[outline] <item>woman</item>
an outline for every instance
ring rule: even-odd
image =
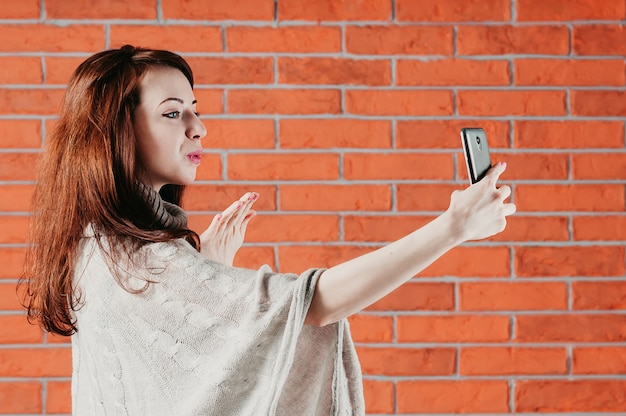
[[[36,192],[30,250],[26,263],[28,316],[51,332],[72,336],[73,361],[72,396],[75,415],[323,415],[364,414],[360,370],[345,318],[373,303],[415,275],[455,245],[468,240],[484,238],[502,231],[515,206],[504,202],[510,194],[509,186],[495,187],[506,166],[498,163],[480,183],[453,193],[449,209],[426,226],[381,249],[328,269],[312,269],[299,276],[273,273],[265,266],[255,271],[232,267],[232,260],[241,243],[258,194],[250,191],[215,219],[201,236],[188,229],[184,212],[179,206],[184,186],[192,182],[201,159],[201,139],[208,133],[195,112],[192,71],[181,57],[171,52],[127,47],[101,52],[84,61],[71,77],[54,134],[48,144]]]

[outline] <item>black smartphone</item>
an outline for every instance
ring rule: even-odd
[[[492,166],[486,134],[482,128],[461,128],[461,138],[463,146],[468,175],[472,184],[481,180]]]

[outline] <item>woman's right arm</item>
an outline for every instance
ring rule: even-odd
[[[496,187],[498,179],[505,169],[506,165],[501,163],[493,167],[484,179],[462,191],[456,191],[452,194],[450,206],[445,212],[423,227],[411,233],[403,238],[377,250],[328,269],[319,278],[314,296],[306,318],[306,324],[322,326],[336,322],[360,311],[383,297],[420,272],[450,249],[466,241],[485,238],[500,232],[505,228],[507,216],[515,212],[515,205],[505,202],[512,192],[508,186]]]

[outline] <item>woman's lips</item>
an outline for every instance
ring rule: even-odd
[[[202,150],[197,150],[188,154],[187,155],[188,161],[189,159],[191,163],[198,165],[201,163],[202,154]]]

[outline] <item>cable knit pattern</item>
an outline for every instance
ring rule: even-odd
[[[74,415],[148,415],[152,416],[231,415],[364,415],[360,368],[346,321],[320,328],[303,325],[321,270],[311,270],[299,275],[274,273],[266,266],[253,270],[228,267],[204,258],[183,240],[149,244],[136,253],[134,266],[116,264],[130,288],[142,288],[147,280],[152,282],[144,292],[135,295],[116,283],[105,257],[92,232],[88,232],[81,245],[74,280],[84,303],[76,312],[78,331],[72,338],[73,356],[72,394]]]

